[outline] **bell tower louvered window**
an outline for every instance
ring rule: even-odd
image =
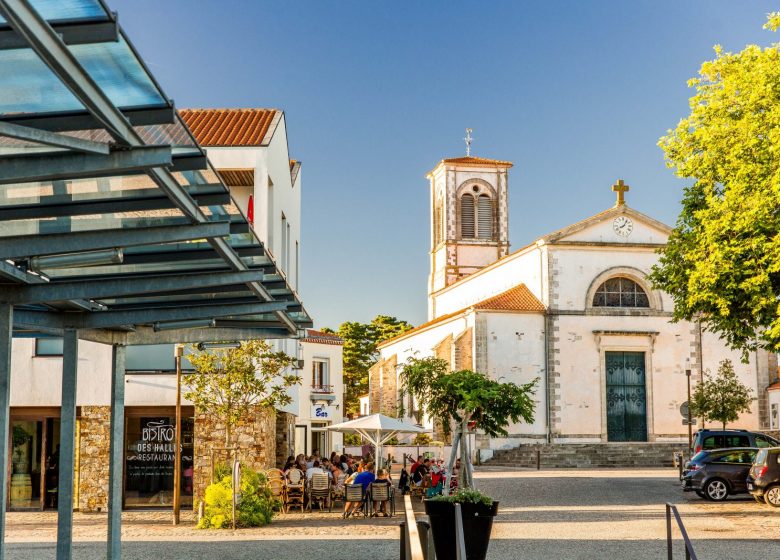
[[[462,238],[474,238],[476,233],[475,228],[475,202],[474,197],[470,194],[465,194],[460,198],[461,230],[460,228]]]
[[[485,194],[481,194],[478,198],[477,206],[478,228],[478,238],[492,238],[493,234],[493,211],[491,198]]]

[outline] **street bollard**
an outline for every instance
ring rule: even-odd
[[[541,453],[539,449],[537,449],[536,452],[536,466],[537,470],[540,470],[541,466],[541,459],[540,457]]]

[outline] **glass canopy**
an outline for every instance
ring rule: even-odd
[[[99,0],[29,0],[34,12],[0,17],[0,289],[14,306],[15,333],[26,336],[56,336],[66,329],[77,329],[81,338],[107,342],[124,336],[127,345],[296,336],[312,323],[296,295],[199,146],[106,6]]]

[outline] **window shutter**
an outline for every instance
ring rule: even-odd
[[[487,195],[483,194],[478,197],[478,238],[493,238],[493,218],[492,199]]]
[[[465,194],[460,198],[461,222],[461,238],[475,238],[475,217],[474,198],[469,194]]]

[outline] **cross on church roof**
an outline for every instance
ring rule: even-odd
[[[623,179],[620,179],[611,187],[612,191],[617,193],[616,207],[617,206],[626,204],[625,203],[624,193],[630,190],[630,186],[625,184]]]
[[[471,134],[474,130],[470,128],[466,128],[466,137],[463,139],[466,143],[466,156],[469,157],[470,155],[470,148],[473,141],[473,136],[472,138]]]

